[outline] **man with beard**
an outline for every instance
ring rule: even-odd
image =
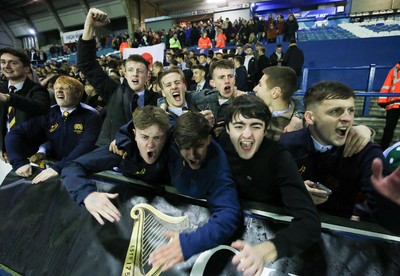
[[[6,152],[4,139],[7,132],[23,122],[35,116],[46,114],[50,107],[50,100],[48,91],[43,87],[29,79],[28,76],[30,73],[30,60],[24,52],[10,48],[0,49],[1,71],[8,80],[0,86],[0,159],[8,163],[8,158]]]
[[[96,42],[94,36],[96,28],[105,26],[111,22],[106,13],[95,8],[91,8],[87,15],[82,36],[78,42],[78,49],[77,64],[87,78],[90,83],[107,104],[107,111],[99,137],[97,145],[109,144],[114,139],[115,135],[121,126],[127,123],[132,117],[132,113],[147,105],[157,105],[157,99],[160,95],[144,88],[148,76],[149,64],[141,55],[132,55],[124,61],[124,75],[125,79],[122,84],[116,82],[106,74],[96,60]]]
[[[111,222],[119,221],[121,215],[118,209],[114,206],[110,200],[118,197],[118,194],[105,193],[97,191],[96,185],[89,176],[90,174],[118,167],[120,172],[125,176],[155,184],[161,184],[168,181],[168,174],[166,166],[167,154],[164,146],[167,139],[167,134],[170,127],[169,120],[164,110],[153,106],[146,106],[134,114],[132,127],[130,130],[132,133],[132,141],[125,147],[126,155],[124,158],[109,151],[109,146],[105,145],[98,148],[94,151],[80,157],[69,163],[63,168],[61,176],[64,184],[69,193],[75,202],[86,207],[86,208],[102,226],[105,218]]]

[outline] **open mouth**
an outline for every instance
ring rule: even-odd
[[[136,85],[140,84],[139,83],[139,81],[135,79],[132,79],[132,83]]]
[[[252,149],[253,143],[254,142],[246,141],[241,141],[240,144],[241,148],[245,151],[250,151]]]
[[[180,101],[181,100],[181,96],[179,92],[173,92],[172,95],[175,101]]]
[[[185,160],[188,162],[191,167],[195,167],[199,165],[200,161],[199,159],[193,159],[195,160],[189,159]]]
[[[225,86],[224,89],[225,94],[226,93],[230,93],[231,91],[231,86]]]
[[[57,94],[56,98],[57,96],[57,99],[64,99],[65,98],[63,94]]]
[[[336,132],[339,136],[344,137],[346,135],[348,128],[349,127],[339,127],[341,128],[337,128],[336,131]]]
[[[151,151],[148,151],[147,154],[148,158],[153,159],[155,156],[155,152]]]

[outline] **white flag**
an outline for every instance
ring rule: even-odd
[[[163,63],[165,47],[165,43],[161,43],[156,45],[144,47],[134,48],[125,48],[123,54],[123,59],[127,59],[130,55],[135,54],[142,55],[150,64],[150,69],[155,61],[159,61]]]

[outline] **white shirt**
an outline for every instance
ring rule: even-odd
[[[327,145],[325,146],[320,143],[312,136],[311,137],[313,140],[314,146],[316,150],[317,151],[322,153],[330,150],[334,146],[330,145]]]

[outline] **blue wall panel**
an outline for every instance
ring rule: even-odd
[[[303,50],[305,57],[304,67],[314,68],[319,67],[339,67],[368,66],[372,64],[383,66],[393,66],[400,61],[400,36],[395,36],[391,37],[370,38],[360,39],[334,40],[299,42],[298,46]],[[321,70],[311,72],[308,81],[309,85],[316,81],[329,79],[334,80],[339,80],[346,83],[356,90],[365,90],[367,85],[368,77],[368,70],[362,70],[358,71],[352,70],[344,70],[332,71]],[[381,69],[377,69],[373,90],[379,90],[389,70]],[[275,48],[275,44],[267,44],[268,51],[268,55],[272,54]],[[282,45],[286,51],[288,43]]]

